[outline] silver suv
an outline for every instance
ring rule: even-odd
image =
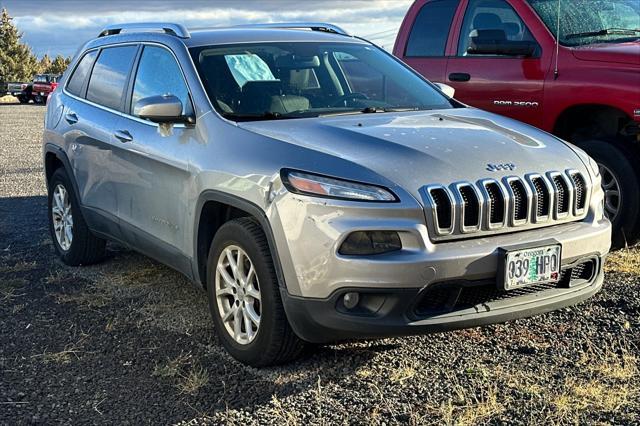
[[[327,23],[277,24],[192,31],[174,23],[113,25],[82,47],[49,102],[44,135],[44,158],[51,232],[57,252],[68,265],[90,264],[103,258],[106,240],[117,241],[167,264],[206,289],[215,328],[224,346],[237,360],[257,366],[286,362],[300,353],[304,344],[421,333],[489,324],[549,311],[586,299],[600,289],[603,281],[602,262],[610,247],[610,224],[603,216],[603,196],[597,164],[578,148],[525,124],[469,107],[453,99],[450,88],[432,84],[380,48]]]

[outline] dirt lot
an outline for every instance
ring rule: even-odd
[[[121,247],[111,245],[109,259],[98,267],[67,268],[54,257],[46,222],[46,203],[40,144],[44,107],[31,105],[0,105],[0,424],[51,423],[228,423],[328,424],[339,423],[408,424],[547,423],[640,423],[640,376],[638,372],[640,331],[640,248],[617,253],[609,261],[605,289],[588,302],[550,314],[496,326],[435,335],[313,348],[300,362],[289,366],[258,370],[238,364],[225,353],[214,336],[203,292],[169,269]]]

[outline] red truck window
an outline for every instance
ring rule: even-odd
[[[460,0],[433,0],[426,3],[421,9],[417,16],[410,33],[406,49],[405,56],[410,57],[431,57],[444,56],[446,43],[453,17],[458,6]]]
[[[471,0],[466,11],[460,35],[458,47],[458,56],[466,56],[471,34],[475,30],[503,30],[508,41],[528,41],[535,42],[534,38],[522,20],[508,3],[503,0]]]

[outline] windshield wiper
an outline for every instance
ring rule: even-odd
[[[263,113],[245,113],[247,114],[229,113],[225,112],[221,114],[228,119],[238,121],[251,121],[268,120],[289,119],[298,118],[317,117],[319,114],[308,111],[295,111],[288,113],[283,113],[267,111]]]
[[[596,31],[592,31],[576,33],[569,34],[565,36],[565,39],[570,39],[588,37],[592,37],[608,35],[634,35],[640,33],[640,29],[611,28]]]

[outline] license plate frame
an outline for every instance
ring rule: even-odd
[[[532,244],[504,247],[499,248],[500,255],[499,260],[497,282],[499,288],[505,291],[508,291],[545,283],[555,283],[559,282],[562,263],[562,245],[556,240],[550,240]],[[538,270],[534,275],[531,268],[537,268],[537,258],[536,261],[536,267],[532,265],[531,261],[534,256],[546,255],[547,254],[551,255],[556,254],[555,265],[551,265],[552,261],[549,257],[549,263],[544,266],[542,271]],[[526,272],[522,273],[523,264],[515,264],[515,267],[522,268],[517,270],[510,269],[510,260],[523,260],[527,259]]]

